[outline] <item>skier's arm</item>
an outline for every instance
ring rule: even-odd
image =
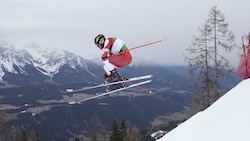
[[[104,61],[108,58],[109,54],[107,50],[105,49],[104,48],[104,53],[102,55],[102,61]]]

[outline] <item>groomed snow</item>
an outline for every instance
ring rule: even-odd
[[[228,92],[207,109],[203,111],[198,113],[168,133],[163,137],[156,141],[250,141],[250,79],[242,81],[235,87]]]

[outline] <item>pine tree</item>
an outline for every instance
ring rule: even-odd
[[[74,141],[80,141],[80,138],[79,137],[75,137]]]
[[[120,130],[119,126],[116,121],[117,120],[114,120],[111,126],[110,141],[123,141],[122,137],[120,135]]]
[[[123,119],[120,127],[120,135],[123,141],[124,141],[125,138],[127,134],[127,126],[125,121]]]

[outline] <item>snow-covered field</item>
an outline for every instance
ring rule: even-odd
[[[235,87],[228,92],[207,109],[203,111],[198,113],[174,129],[168,133],[163,137],[156,141],[250,141],[250,79],[246,79],[241,82]]]

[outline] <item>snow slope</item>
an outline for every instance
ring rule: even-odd
[[[235,87],[228,92],[207,109],[203,111],[198,113],[174,129],[157,141],[250,141],[250,79],[242,81]]]

